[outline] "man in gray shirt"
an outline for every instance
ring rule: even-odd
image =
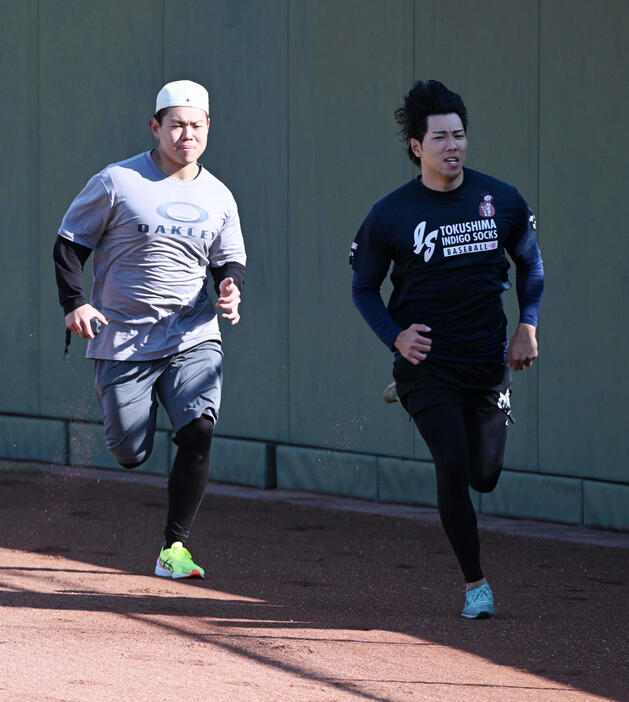
[[[203,577],[204,573],[184,545],[204,492],[209,474],[211,439],[219,411],[222,377],[221,339],[216,313],[206,287],[209,270],[214,281],[222,316],[235,325],[239,320],[239,305],[244,282],[246,258],[236,202],[228,189],[197,162],[206,147],[210,123],[208,93],[200,84],[184,80],[166,84],[158,94],[150,129],[158,142],[156,149],[110,165],[91,178],[65,214],[54,249],[57,283],[67,329],[89,340],[86,356],[95,359],[95,387],[103,416],[107,446],[121,466],[132,469],[147,460],[152,450],[159,397],[171,420],[178,448],[168,482],[169,506],[163,544],[155,568],[155,575],[172,578]],[[90,302],[83,289],[83,266],[92,251],[94,278]]]

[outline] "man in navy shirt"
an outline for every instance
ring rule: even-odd
[[[476,516],[469,495],[469,486],[483,493],[495,489],[502,467],[510,414],[511,371],[530,367],[538,355],[536,329],[543,288],[543,266],[537,242],[535,217],[515,187],[464,167],[467,153],[467,111],[461,98],[436,80],[415,84],[395,114],[411,160],[421,168],[420,175],[377,202],[368,214],[351,246],[350,259],[354,272],[352,288],[354,302],[373,331],[395,354],[393,373],[398,399],[414,420],[433,457],[436,469],[438,502],[441,521],[466,579],[466,598],[462,616],[474,619],[494,616],[493,594],[482,570]],[[510,288],[506,252],[516,265],[516,286],[520,311],[519,325],[508,345],[501,293]],[[379,290],[391,266],[392,295],[386,308]]]

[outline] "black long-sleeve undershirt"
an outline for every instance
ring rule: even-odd
[[[218,267],[210,267],[210,272],[214,281],[214,287],[217,295],[220,295],[219,284],[225,279],[229,277],[233,279],[234,283],[241,293],[242,295],[245,281],[246,266],[237,262],[229,261],[222,266]]]
[[[59,295],[59,301],[66,315],[81,306],[89,302],[83,286],[83,268],[92,251],[91,249],[71,241],[58,235],[55,243],[53,253],[55,265],[55,272]]]

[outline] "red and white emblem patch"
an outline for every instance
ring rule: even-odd
[[[493,217],[495,214],[495,209],[492,203],[493,197],[489,194],[484,194],[483,199],[479,206],[479,215],[482,217]]]

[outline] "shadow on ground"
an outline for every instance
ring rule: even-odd
[[[364,680],[318,678],[313,668],[293,664],[282,656],[287,631],[295,629],[295,639],[307,652],[309,643],[338,641],[341,648],[352,641],[352,631],[361,644],[369,641],[369,632],[392,632],[413,638],[401,642],[392,639],[387,645],[405,647],[448,646],[513,670],[526,671],[552,682],[545,690],[572,688],[616,700],[629,700],[627,625],[629,610],[628,550],[488,533],[482,534],[485,567],[497,597],[498,617],[492,621],[468,622],[459,616],[462,600],[460,574],[439,526],[406,519],[310,508],[272,502],[207,496],[199,512],[190,546],[196,560],[206,567],[206,580],[168,584],[180,595],[156,594],[164,580],[143,580],[143,587],[122,594],[59,588],[55,593],[6,588],[0,590],[2,607],[105,612],[151,620],[156,628],[177,629],[176,616],[207,620],[205,629],[188,632],[192,640],[206,641],[244,658],[372,700],[387,700],[391,698],[359,690]],[[150,575],[158,551],[166,506],[165,488],[43,473],[0,471],[0,511],[6,549],[68,559],[78,566],[74,572],[97,573],[102,579]],[[430,670],[416,668],[416,679],[398,681],[428,685],[440,677],[437,659]],[[0,562],[0,583],[5,572],[16,573],[15,563]],[[50,561],[51,575],[59,567],[70,576],[73,570]],[[394,672],[378,681],[396,682]],[[29,564],[16,568],[28,576]],[[316,634],[303,637],[304,628]],[[32,567],[41,577],[42,567]]]

